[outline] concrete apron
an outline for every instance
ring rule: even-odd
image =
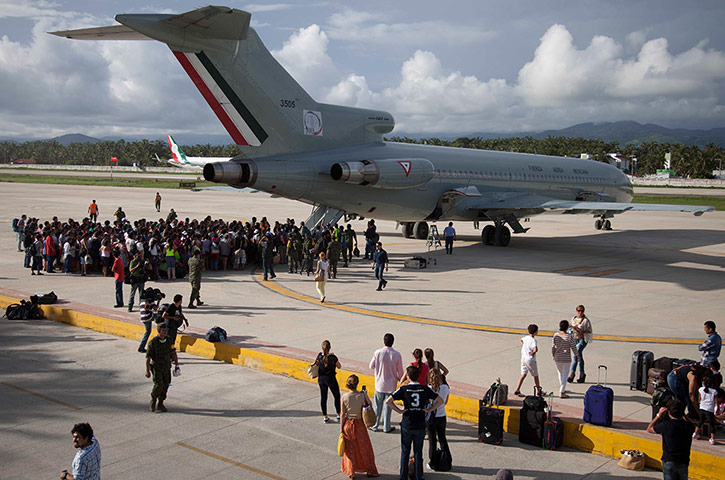
[[[211,343],[204,339],[204,330],[190,328],[177,336],[177,349],[183,352],[201,357],[240,365],[309,382],[316,382],[307,375],[308,360],[315,353],[304,350],[287,347],[280,349],[277,344],[274,349],[264,347],[251,349],[228,343]],[[646,455],[646,467],[661,469],[662,444],[659,438],[639,431],[624,431],[582,423],[575,420],[564,416],[564,445],[578,450],[620,458],[620,449],[638,449]],[[39,306],[46,319],[138,341],[144,333],[144,328],[138,323],[130,323],[127,318],[109,311],[100,316],[91,312],[99,312],[98,308],[72,302],[64,302],[54,305]],[[453,390],[462,392],[466,395],[451,394],[446,409],[448,416],[471,423],[477,423],[481,389],[474,386],[452,382]],[[712,472],[725,471],[725,457],[693,449],[689,469],[690,478],[703,480],[712,478]],[[367,366],[359,362],[345,361],[355,366],[357,370],[340,370],[342,379],[353,373],[359,376],[361,384],[366,386],[370,392],[374,390],[374,377],[364,372]],[[504,413],[504,431],[517,435],[519,428],[519,407],[500,406]],[[0,309],[19,302],[21,298],[29,298],[29,293],[0,288]]]

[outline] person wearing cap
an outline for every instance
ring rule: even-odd
[[[192,309],[197,308],[194,304],[195,300],[199,307],[204,304],[200,299],[201,277],[202,279],[203,264],[200,257],[201,256],[201,252],[199,248],[194,248],[193,253],[193,257],[188,261],[189,273],[189,279],[191,286],[191,292],[188,307]]]
[[[168,329],[165,323],[160,323],[157,327],[158,335],[151,340],[148,344],[146,353],[145,372],[146,378],[152,378],[153,384],[149,409],[152,413],[158,410],[162,412],[168,411],[164,404],[169,386],[171,383],[171,364],[173,360],[176,369],[178,366],[178,357],[173,342],[167,337]]]

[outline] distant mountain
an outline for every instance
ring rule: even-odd
[[[394,131],[391,136],[417,138],[440,138],[446,140],[454,140],[460,137],[479,137],[483,139],[521,137],[530,136],[537,139],[541,139],[551,136],[595,138],[608,142],[617,142],[621,147],[628,144],[639,145],[646,142],[671,143],[678,143],[703,147],[709,142],[725,148],[725,128],[715,128],[707,130],[672,129],[653,124],[642,124],[632,121],[618,121],[620,122],[582,123],[562,129],[532,132],[497,133],[493,132],[426,134]],[[76,133],[52,138],[63,145],[76,142],[85,142],[96,143],[102,141],[117,141],[122,139],[128,142],[144,140],[154,141],[159,140],[166,143],[166,136],[160,137],[153,135],[106,136],[100,139]],[[205,144],[216,146],[225,146],[234,143],[227,134],[177,134],[169,132],[181,146]],[[26,138],[0,138],[0,140],[21,142],[39,140]]]
[[[539,132],[499,133],[481,132],[464,136],[471,137],[480,137],[484,139],[519,137],[530,136],[537,139],[542,139],[553,136],[592,138],[600,139],[606,142],[617,142],[621,147],[628,144],[639,145],[647,142],[670,143],[678,143],[703,147],[708,143],[712,143],[721,147],[725,147],[725,128],[717,128],[705,130],[671,129],[654,124],[642,124],[632,121],[618,121],[620,122],[584,123],[557,130],[548,130]],[[407,135],[416,138],[429,138],[434,135]],[[451,140],[465,135],[450,135],[443,138]]]
[[[721,146],[725,146],[725,128],[717,128],[706,130],[670,129],[654,124],[642,124],[632,121],[619,121],[621,122],[584,123],[558,130],[549,130],[537,133],[531,136],[540,139],[553,136],[597,138],[607,142],[614,141],[623,146],[628,144],[639,145],[647,142],[693,144],[701,147],[711,143]]]
[[[66,146],[72,143],[91,143],[93,144],[101,142],[102,140],[92,137],[81,134],[75,133],[77,134],[68,134],[48,139],[52,141],[56,141],[62,145]]]

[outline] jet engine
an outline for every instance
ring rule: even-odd
[[[249,160],[240,161],[230,160],[230,161],[210,163],[206,164],[203,169],[203,174],[206,181],[218,183],[224,183],[235,186],[254,184],[257,176],[257,169],[255,163]]]
[[[330,170],[330,175],[333,180],[351,184],[364,185],[385,189],[405,189],[423,185],[432,179],[434,175],[434,166],[429,160],[421,158],[409,158],[407,159],[388,159],[368,160],[349,162],[341,162],[333,164]]]

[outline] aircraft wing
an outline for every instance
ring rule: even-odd
[[[566,200],[554,199],[545,196],[526,194],[502,194],[491,196],[484,196],[477,198],[469,198],[466,204],[466,209],[493,211],[507,211],[512,213],[517,210],[538,211],[564,210],[562,213],[613,213],[631,211],[671,211],[692,213],[698,217],[706,212],[716,210],[711,206],[656,204],[621,202],[605,202]]]

